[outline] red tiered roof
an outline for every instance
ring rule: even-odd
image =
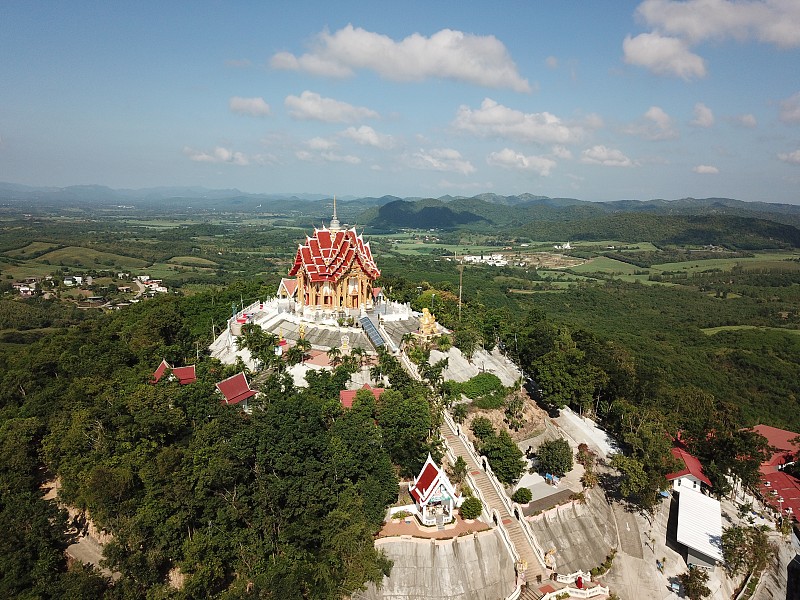
[[[345,274],[355,260],[365,273],[374,280],[381,275],[372,256],[369,243],[364,241],[362,236],[356,234],[355,227],[348,230],[330,230],[326,228],[315,229],[313,237],[307,237],[305,245],[299,245],[294,263],[289,272],[289,276],[296,276],[302,267],[311,282],[329,282],[336,283]]]
[[[221,392],[224,398],[223,404],[237,404],[256,395],[256,390],[252,390],[249,386],[245,374],[241,372],[222,381],[216,384],[217,389]]]
[[[351,408],[358,390],[340,390],[340,402],[344,408]],[[366,389],[371,391],[377,401],[382,393],[385,391],[385,388],[374,388],[367,383],[365,383],[361,389]]]

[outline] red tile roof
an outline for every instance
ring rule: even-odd
[[[424,501],[430,494],[434,490],[433,485],[439,475],[439,468],[432,462],[428,460],[414,486],[409,489],[410,494],[418,502]]]
[[[791,462],[800,450],[800,444],[793,444],[790,440],[799,436],[800,434],[766,425],[758,425],[752,428],[752,429],[766,438],[769,444],[774,450],[773,454],[767,464],[774,466],[778,466],[787,462]]]
[[[172,373],[178,380],[181,385],[191,384],[197,380],[195,368],[195,365],[187,365],[189,366],[179,367],[173,368]]]
[[[299,245],[294,263],[289,272],[289,276],[295,276],[302,268],[311,282],[337,282],[343,277],[355,261],[370,278],[376,279],[381,275],[372,256],[369,243],[364,241],[362,236],[356,234],[355,228],[347,230],[330,230],[323,228],[315,230],[313,236],[307,237],[305,245]]]
[[[765,425],[757,425],[752,429],[765,437],[774,450],[772,456],[761,465],[761,484],[759,489],[765,501],[777,510],[783,509],[783,514],[790,514],[795,519],[800,519],[800,480],[778,469],[783,464],[793,461],[800,450],[800,445],[789,442],[799,434]],[[779,499],[783,500],[782,504]]]
[[[223,396],[222,404],[237,404],[254,396],[257,392],[249,387],[245,374],[242,372],[217,383],[216,386]]]
[[[687,475],[691,475],[712,488],[712,484],[703,472],[701,463],[698,459],[690,454],[680,446],[673,446],[672,451],[673,456],[679,461],[683,463],[684,468],[676,472],[666,475],[666,480],[671,481]]]
[[[163,376],[167,370],[171,368],[169,364],[163,358],[158,367],[154,373],[151,382],[152,384],[158,383]]]
[[[297,288],[297,282],[296,278],[282,278],[279,287],[279,291],[281,286],[286,290],[287,294],[291,297],[293,297]]]
[[[185,385],[195,382],[197,379],[195,371],[195,365],[191,365],[182,367],[177,367],[173,368],[166,360],[162,359],[150,382],[154,384],[159,382],[167,371],[171,369],[171,374],[176,377],[181,385]]]
[[[340,390],[340,401],[343,407],[347,408],[351,408],[358,390]],[[371,390],[377,402],[380,396],[385,390],[385,388],[373,388],[367,382],[359,389],[366,389]]]

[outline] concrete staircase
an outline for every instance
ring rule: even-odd
[[[475,461],[463,442],[445,420],[439,431],[449,447],[456,456],[460,456],[465,460],[467,468],[487,505],[489,509],[496,510],[499,515],[513,545],[521,560],[526,562],[525,581],[532,585],[520,596],[521,599],[536,600],[542,596],[530,589],[535,585],[537,576],[541,576],[542,580],[547,580],[547,574],[538,559],[534,549],[522,530],[523,525],[508,510],[492,484],[487,473]]]

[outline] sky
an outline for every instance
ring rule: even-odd
[[[233,188],[252,193],[316,193],[341,196],[424,196],[526,193],[593,200],[721,197],[800,204],[800,0],[707,0],[451,2],[260,1],[58,2],[3,0],[0,13],[0,181],[40,186],[103,185],[121,189],[176,185]]]

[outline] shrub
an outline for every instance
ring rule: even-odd
[[[554,474],[558,476],[562,476],[571,470],[573,466],[573,455],[570,447],[567,441],[563,439],[558,439],[545,442],[538,448],[537,454],[541,471]]]
[[[525,487],[522,487],[516,490],[512,496],[512,500],[517,503],[521,504],[525,504],[529,503],[532,499],[532,494],[531,490]]]
[[[459,510],[463,519],[476,519],[481,515],[483,508],[482,502],[476,497],[472,496],[465,499]]]
[[[480,373],[467,381],[461,384],[461,392],[469,398],[476,398],[487,395],[493,392],[502,392],[504,388],[499,378],[495,375],[491,373]]]
[[[484,442],[496,435],[492,422],[487,417],[476,417],[471,424],[471,429],[474,435],[482,442]]]

